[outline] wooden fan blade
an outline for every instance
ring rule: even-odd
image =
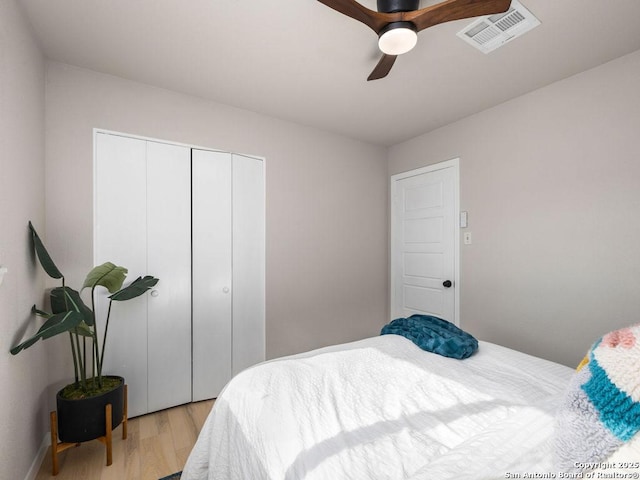
[[[438,24],[461,19],[494,14],[505,12],[509,9],[512,0],[447,0],[440,3],[414,11],[402,13],[402,20],[412,22],[419,31]]]
[[[396,60],[397,56],[384,54],[372,72],[367,79],[368,81],[380,79],[386,77],[394,64]]]
[[[343,14],[361,22],[368,26],[377,33],[388,23],[394,19],[393,15],[377,12],[369,9],[354,0],[318,0],[318,1],[331,8]]]

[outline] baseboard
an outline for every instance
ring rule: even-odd
[[[41,465],[45,457],[51,441],[50,432],[47,432],[44,437],[42,441],[35,459],[33,461],[30,468],[25,477],[25,480],[35,480],[38,473]]]

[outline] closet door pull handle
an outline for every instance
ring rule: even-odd
[[[223,287],[222,292],[226,294],[229,293],[230,290],[229,287]]]
[[[159,291],[157,290],[152,290],[150,294],[151,294],[152,297],[157,297],[159,295]]]

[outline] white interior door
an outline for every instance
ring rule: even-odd
[[[192,167],[193,177],[192,190],[193,306],[193,402],[216,397],[232,376],[232,183],[232,155],[227,153],[193,149],[192,154]]]
[[[405,317],[418,313],[433,315],[459,324],[456,302],[457,279],[458,195],[458,162],[456,160],[393,176],[391,188],[392,213],[391,258],[391,318]]]

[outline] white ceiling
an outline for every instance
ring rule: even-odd
[[[640,49],[640,0],[521,0],[543,24],[486,56],[455,36],[457,32],[472,21],[467,19],[436,26],[421,32],[416,49],[400,57],[387,78],[371,82],[365,80],[379,59],[376,35],[368,27],[313,0],[18,0],[24,7],[47,58],[216,101],[317,128],[331,131],[374,144],[390,146],[628,53]],[[360,0],[366,6],[375,10],[375,0]]]

